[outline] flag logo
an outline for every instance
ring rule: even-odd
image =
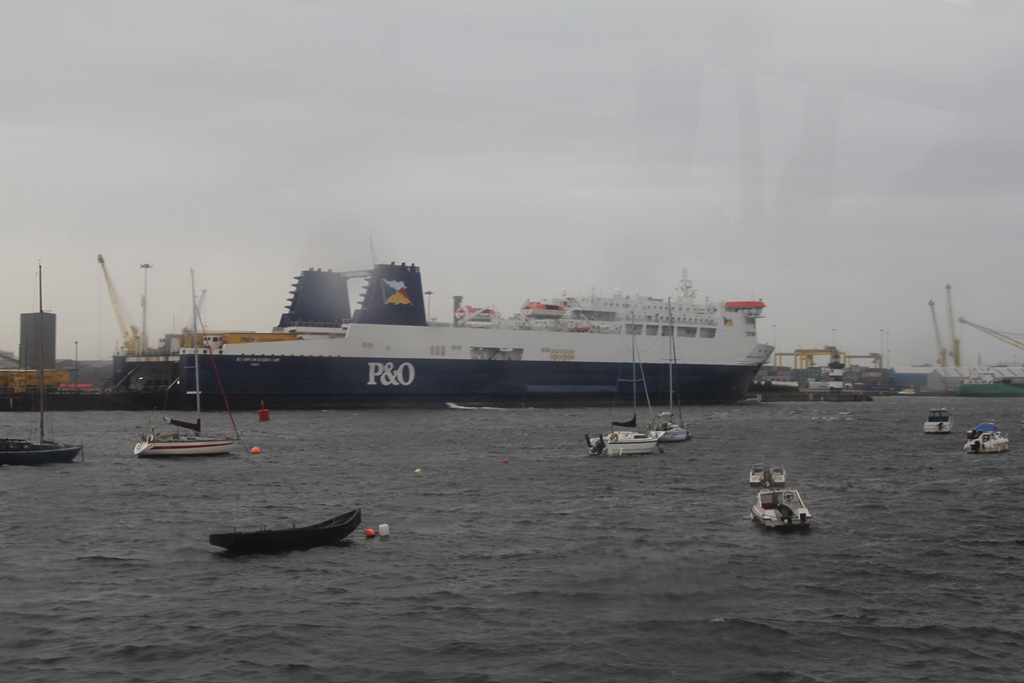
[[[724,322],[724,326],[733,326],[733,323],[731,318],[723,318]]]
[[[404,282],[398,281],[391,281],[381,278],[382,285],[384,304],[411,305],[412,303],[410,299]]]

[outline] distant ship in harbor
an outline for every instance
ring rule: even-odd
[[[368,271],[342,272],[307,270],[298,276],[287,308],[274,332],[206,335],[199,361],[201,386],[221,386],[232,409],[249,409],[265,403],[276,408],[343,408],[382,406],[477,405],[522,406],[615,404],[632,395],[631,339],[636,339],[651,400],[666,404],[671,386],[683,403],[731,403],[743,400],[756,373],[770,357],[774,347],[758,342],[756,324],[765,306],[762,301],[698,302],[685,270],[677,291],[668,299],[633,296],[567,296],[528,300],[514,316],[503,317],[494,308],[466,306],[455,296],[450,321],[428,321],[419,267],[410,264],[381,264]],[[365,281],[360,303],[352,313],[347,284],[356,277]],[[677,357],[671,382],[669,360],[674,336]],[[194,380],[182,373],[181,392],[192,391]]]
[[[968,379],[956,386],[955,390],[956,396],[987,397],[1024,397],[1024,383],[1018,383],[1002,380],[997,380],[995,372],[991,370],[974,370]]]

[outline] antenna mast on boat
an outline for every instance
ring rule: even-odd
[[[201,426],[201,409],[200,404],[201,400],[199,382],[199,344],[197,315],[198,304],[195,290],[194,275],[194,270],[190,270],[191,282],[193,322],[193,352],[194,368],[196,407],[196,431],[200,434]]]
[[[43,320],[42,272],[41,261],[38,267],[39,293],[39,338],[37,343],[39,351],[38,388],[40,412],[40,421],[39,425],[40,433],[40,443],[45,442],[45,410],[44,403],[45,397],[44,386],[44,363],[43,340],[44,331]]]

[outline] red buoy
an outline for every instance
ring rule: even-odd
[[[371,528],[367,528],[366,530],[365,528],[365,534],[367,538],[373,538],[376,536],[376,532],[372,529]]]
[[[270,417],[269,416],[269,411],[266,409],[263,401],[261,401],[261,407],[258,413],[258,417],[259,421],[269,421]]]

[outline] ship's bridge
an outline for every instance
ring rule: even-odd
[[[765,304],[761,301],[733,301],[724,303],[725,311],[735,312],[742,315],[747,318],[757,318],[761,317]]]

